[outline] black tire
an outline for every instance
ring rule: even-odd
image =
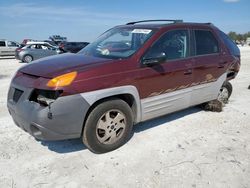
[[[113,100],[104,101],[98,105],[91,111],[86,120],[83,132],[83,142],[88,148],[90,150],[95,153],[105,153],[116,149],[126,143],[130,136],[132,130],[133,124],[133,116],[132,111],[128,104],[124,101],[119,99],[111,99]]]
[[[23,58],[23,62],[30,63],[33,59],[34,58],[30,55],[25,55]]]
[[[223,107],[228,101],[228,100],[230,97],[232,93],[233,88],[232,87],[231,83],[227,81],[225,81],[220,90],[218,95],[217,99],[201,104],[200,107],[205,110],[208,111],[221,112]],[[226,95],[224,95],[224,98],[221,93],[224,91],[222,90],[226,90]]]
[[[229,93],[228,99],[229,98],[230,98],[231,95],[233,90],[232,84],[230,82],[226,81],[226,83],[225,81],[222,87],[226,87]]]
[[[227,81],[225,81],[220,90],[219,97],[218,95],[218,100],[224,103],[227,103],[229,98],[230,98],[230,97],[232,93],[233,88],[232,87],[231,83]],[[225,96],[221,98],[221,94],[224,90],[226,92],[226,96]]]

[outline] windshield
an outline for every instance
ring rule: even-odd
[[[92,43],[88,45],[79,52],[77,53],[83,54],[87,56],[91,56],[104,58],[115,59],[127,58],[133,54],[152,36],[153,32],[151,29],[144,29],[124,28],[114,28],[110,30],[101,35],[97,40]]]

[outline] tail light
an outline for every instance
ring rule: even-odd
[[[23,51],[23,49],[21,48],[17,48],[16,51],[19,52]]]

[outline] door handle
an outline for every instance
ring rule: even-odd
[[[223,61],[225,62],[219,62],[218,67],[219,68],[224,68],[224,67],[227,63],[227,61]]]
[[[184,75],[188,75],[192,74],[192,69],[187,69],[189,70],[184,71]]]

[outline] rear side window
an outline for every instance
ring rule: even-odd
[[[196,55],[202,55],[218,53],[219,51],[219,47],[218,42],[211,31],[205,30],[196,30],[193,32],[195,32],[196,50]]]
[[[225,32],[220,31],[219,34],[222,39],[232,55],[239,56],[240,56],[240,51],[236,44],[228,37],[229,36],[224,33]]]
[[[0,41],[0,46],[2,47],[6,46],[4,41]]]

